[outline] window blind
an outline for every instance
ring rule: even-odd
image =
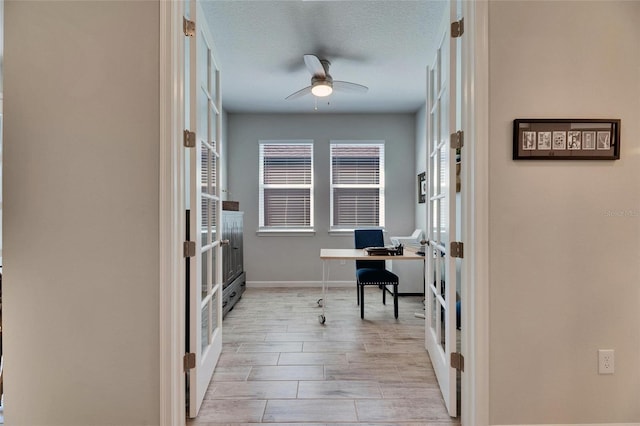
[[[200,172],[201,192],[201,215],[202,245],[210,244],[215,238],[216,214],[218,202],[216,198],[218,196],[216,184],[216,166],[217,160],[216,155],[212,150],[212,146],[203,142],[200,146],[200,162],[201,168]]]
[[[370,144],[354,144],[332,143],[330,147],[331,165],[331,229],[352,229],[365,226],[384,226],[384,144],[380,143]]]
[[[259,156],[260,170],[260,189],[259,193],[260,215],[260,229],[307,229],[313,227],[313,145],[309,143],[261,143]]]

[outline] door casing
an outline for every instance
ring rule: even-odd
[[[462,272],[467,281],[462,298],[462,325],[467,331],[462,338],[462,350],[465,357],[465,372],[462,376],[462,425],[489,425],[489,366],[488,251],[488,156],[489,124],[488,79],[489,70],[488,47],[488,1],[464,1],[462,7],[465,24],[465,40],[462,44],[463,70],[463,124],[466,136],[466,152],[462,169],[462,184],[470,188],[464,195],[463,201],[467,207],[462,222],[465,232],[465,260]],[[159,3],[160,13],[160,143],[159,188],[160,196],[159,251],[160,263],[159,280],[160,290],[159,323],[160,381],[159,422],[161,426],[184,426],[186,419],[183,363],[185,324],[185,293],[180,281],[184,276],[184,262],[181,254],[184,217],[182,170],[184,162],[181,146],[184,94],[182,90],[183,72],[182,1],[163,2]]]

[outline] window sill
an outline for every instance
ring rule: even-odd
[[[354,231],[354,229],[330,229],[327,233],[331,236],[346,236],[353,235]],[[373,228],[378,229],[382,229],[383,233],[386,233],[386,230],[384,228],[380,228],[370,227]]]
[[[268,230],[266,229],[256,230],[256,235],[261,236],[279,236],[277,237],[284,236],[315,236],[315,230],[311,229],[296,229],[286,230],[280,229]]]

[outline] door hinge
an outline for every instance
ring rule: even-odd
[[[186,17],[183,17],[183,31],[185,36],[189,37],[193,37],[195,34],[195,21],[188,20]]]
[[[196,354],[194,353],[186,353],[183,358],[184,370],[185,372],[196,367]]]
[[[183,142],[184,146],[190,148],[194,148],[196,145],[196,133],[185,129],[183,135]]]
[[[451,367],[462,372],[464,371],[464,358],[462,354],[457,352],[453,352],[450,359],[451,363]]]
[[[196,252],[196,246],[195,242],[191,241],[185,241],[183,244],[183,255],[186,259],[187,258],[195,256]]]
[[[458,131],[450,135],[450,139],[451,149],[459,149],[463,147],[464,145],[464,132],[462,131]]]
[[[464,246],[462,242],[451,242],[450,246],[451,256],[451,257],[458,258],[463,258],[464,256],[464,252],[463,250]]]
[[[451,24],[451,34],[452,38],[457,38],[462,36],[464,32],[464,18],[462,18],[458,21],[456,21]]]

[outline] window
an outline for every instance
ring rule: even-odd
[[[384,227],[384,142],[375,141],[366,143],[344,142],[332,142],[330,146],[331,168],[330,186],[331,198],[331,230],[350,230],[360,227]]]
[[[309,231],[313,229],[313,141],[261,141],[259,145],[259,231]]]

